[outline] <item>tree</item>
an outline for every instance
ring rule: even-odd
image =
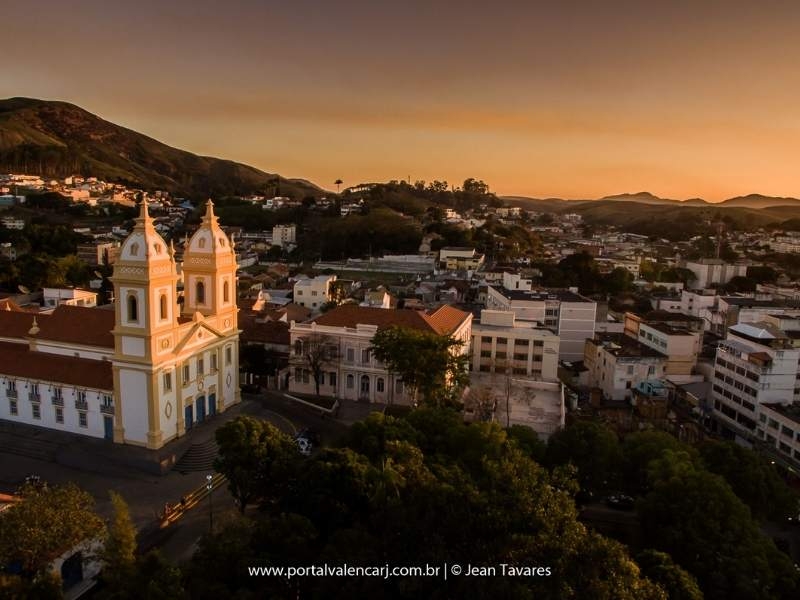
[[[339,178],[340,179],[336,179],[334,183],[337,187],[337,193],[339,193],[341,184],[343,183],[343,180]]]
[[[295,341],[295,356],[302,357],[304,364],[308,366],[314,380],[316,397],[320,396],[320,387],[325,368],[338,359],[338,349],[333,338],[327,335],[318,333],[313,333]]]
[[[127,504],[119,493],[111,491],[110,496],[112,504],[113,514],[107,532],[101,557],[104,563],[103,578],[113,590],[121,591],[129,581],[134,574],[136,563],[136,529],[132,522]]]
[[[89,494],[71,483],[59,486],[37,485],[25,485],[19,493],[23,500],[0,514],[0,565],[18,561],[23,572],[30,577],[45,570],[50,561],[84,541],[91,540],[102,534],[104,529],[103,521],[94,511],[94,501]]]
[[[296,447],[290,438],[268,422],[247,416],[240,416],[217,429],[215,436],[220,451],[215,463],[215,469],[227,477],[230,491],[243,515],[248,504],[273,492],[281,485],[287,466],[297,455]]]
[[[411,389],[414,403],[417,403],[418,393],[421,393],[423,401],[439,405],[455,396],[468,379],[467,366],[468,357],[461,352],[462,342],[450,336],[444,336],[429,332],[398,326],[392,326],[378,331],[373,338],[371,350],[376,358],[383,363],[393,373],[400,375],[405,385]]]
[[[481,421],[490,421],[494,414],[496,401],[492,389],[488,387],[482,386],[471,388],[464,399],[464,409],[473,413],[475,419]]]
[[[619,442],[615,433],[602,424],[591,421],[577,421],[549,437],[544,463],[551,467],[571,463],[577,467],[581,489],[595,491],[609,489],[617,480],[622,458]]]
[[[688,572],[675,563],[668,554],[654,550],[648,549],[639,554],[636,558],[643,575],[662,587],[666,591],[669,600],[703,600],[703,594],[699,587],[696,579]]]
[[[159,551],[155,550],[147,553],[137,560],[135,576],[123,596],[124,600],[179,600],[185,597],[185,593],[182,582],[181,571],[167,561]]]
[[[666,451],[679,452],[689,452],[691,457],[696,457],[696,453],[669,433],[662,431],[646,431],[633,433],[626,436],[622,445],[622,474],[623,480],[631,492],[640,493],[648,490],[650,466],[653,461],[661,458]]]
[[[708,470],[724,477],[735,493],[750,509],[755,518],[760,520],[771,519],[781,522],[788,516],[797,514],[798,501],[794,494],[781,477],[774,465],[764,457],[749,449],[729,441],[708,441],[699,446],[703,466]]]
[[[687,453],[666,451],[661,458],[651,462],[650,473],[652,490],[637,504],[643,536],[654,549],[669,553],[675,562],[695,576],[706,599],[733,600],[756,598],[774,599],[795,598],[800,590],[800,577],[787,556],[783,554],[761,533],[748,508],[736,495],[723,478],[694,464]]]

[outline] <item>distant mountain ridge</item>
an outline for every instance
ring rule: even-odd
[[[74,174],[88,176],[150,190],[162,189],[178,195],[200,198],[214,196],[265,193],[299,196],[318,195],[324,190],[303,179],[287,179],[237,162],[198,155],[169,146],[150,137],[107,121],[77,106],[64,102],[17,97],[0,100],[0,172],[14,172],[39,175],[48,178],[59,178]]]
[[[630,202],[642,204],[664,206],[678,206],[740,208],[760,209],[781,206],[800,206],[800,199],[789,197],[774,197],[757,194],[750,194],[727,199],[721,202],[715,203],[708,202],[700,198],[693,198],[686,200],[678,200],[659,197],[649,192],[644,191],[633,193],[624,193],[607,196],[598,199],[570,200],[555,198],[540,199],[521,196],[502,196],[501,199],[507,201],[544,209],[548,207],[557,207],[564,208],[571,205],[587,202]]]

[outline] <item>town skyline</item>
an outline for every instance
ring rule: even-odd
[[[47,1],[35,8],[13,1],[7,9],[10,21],[35,18],[38,35],[53,42],[39,47],[11,46],[0,59],[0,97],[23,96],[70,101],[104,118],[192,152],[239,161],[269,172],[308,179],[329,190],[339,177],[349,184],[372,181],[445,179],[456,184],[471,176],[489,182],[498,194],[585,199],[645,190],[665,198],[719,200],[751,193],[800,197],[800,186],[793,180],[792,145],[798,126],[793,101],[800,84],[789,59],[797,49],[788,29],[799,8],[780,1],[756,8],[737,3],[688,8],[682,3],[647,9],[623,1],[609,8],[524,6],[509,2],[490,8],[472,4],[454,14],[438,6],[368,7],[357,1],[334,7],[287,7],[235,1],[220,14],[211,3],[175,4],[168,10],[151,3],[100,10],[89,0],[69,9]],[[52,48],[58,45],[59,61],[52,61]]]

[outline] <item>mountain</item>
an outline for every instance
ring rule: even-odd
[[[244,194],[257,192],[290,195],[300,198],[309,195],[318,196],[324,191],[306,180],[284,178],[237,162],[196,155],[167,145],[145,135],[104,120],[73,104],[25,98],[0,99],[0,172],[15,172],[40,175],[46,178],[59,178],[74,174],[97,177],[106,181],[120,183],[149,190],[162,189],[178,195],[199,198]]]
[[[738,207],[755,208],[759,209],[780,206],[800,206],[800,199],[789,197],[773,197],[756,194],[748,194],[750,195],[736,197],[723,201],[719,206],[730,207]]]

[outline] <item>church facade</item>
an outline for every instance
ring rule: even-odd
[[[201,225],[185,247],[182,268],[184,291],[182,299],[178,294],[178,273],[173,250],[155,230],[144,202],[134,228],[122,245],[112,278],[115,300],[113,309],[60,306],[50,315],[3,310],[0,321],[0,418],[156,449],[190,431],[197,424],[241,401],[238,380],[238,330],[236,296],[236,263],[234,247],[219,225],[209,200]]]

